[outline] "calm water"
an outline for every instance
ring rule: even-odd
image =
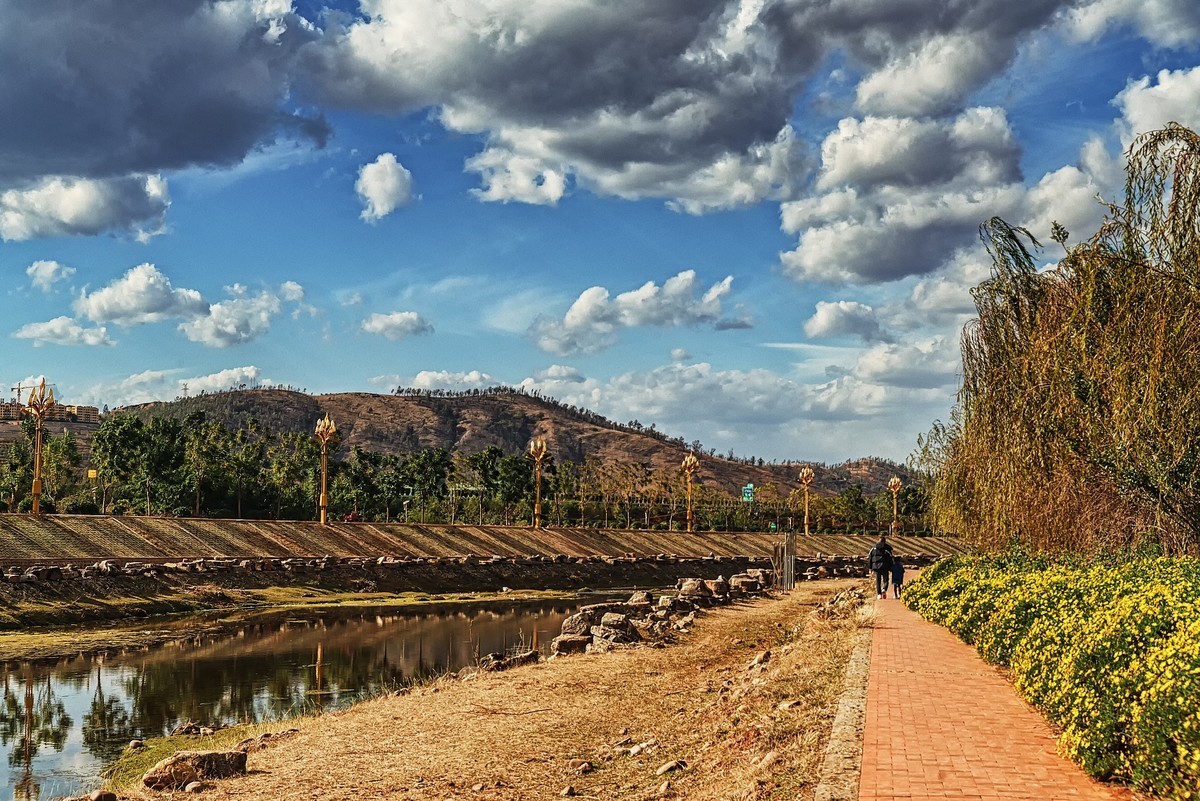
[[[534,644],[544,651],[576,604],[558,604],[505,606],[420,614],[383,608],[323,611],[302,618],[294,612],[260,614],[229,625],[219,634],[181,637],[151,649],[74,657],[51,662],[1,664],[3,693],[0,715],[0,799],[50,799],[86,792],[99,784],[98,772],[122,751],[131,739],[162,736],[189,719],[206,725],[279,719],[299,711],[342,706],[373,692],[474,663],[483,654]],[[187,620],[162,625],[183,628]]]

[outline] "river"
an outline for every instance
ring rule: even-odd
[[[34,662],[3,662],[3,699],[0,705],[0,796],[7,792],[16,801],[46,800],[86,792],[100,784],[99,772],[133,740],[162,736],[188,720],[206,725],[277,720],[302,712],[339,708],[376,693],[475,663],[482,654],[536,647],[546,653],[563,620],[581,601],[459,607],[452,611],[421,611],[357,607],[314,611],[260,612],[225,621],[219,633],[198,636],[182,634],[151,648]],[[169,623],[183,631],[196,628],[193,618]]]

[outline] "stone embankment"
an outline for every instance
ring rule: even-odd
[[[137,578],[191,577],[220,585],[222,577],[262,575],[266,579],[310,574],[318,579],[324,573],[334,579],[358,572],[368,579],[386,579],[389,572],[401,577],[405,572],[420,573],[422,569],[464,568],[464,575],[482,574],[509,578],[515,588],[563,588],[554,575],[564,576],[569,584],[579,577],[579,567],[590,567],[589,573],[601,580],[605,575],[618,582],[654,572],[673,573],[677,570],[662,570],[667,566],[688,566],[771,565],[771,558],[762,556],[721,556],[689,557],[672,554],[608,556],[569,556],[560,554],[551,556],[371,557],[267,558],[248,559],[214,558],[153,561],[129,561],[109,559],[80,564],[37,563],[0,565],[0,584],[35,584],[122,577]],[[860,557],[822,556],[796,559],[796,576],[801,580],[835,577],[857,577],[867,575],[865,563]],[[441,591],[447,588],[435,578],[430,586],[409,586],[405,589]],[[919,555],[906,561],[915,566],[929,565],[933,558]],[[531,576],[538,577],[533,586],[528,580]],[[362,582],[352,588],[363,589]],[[615,586],[604,582],[596,586]]]

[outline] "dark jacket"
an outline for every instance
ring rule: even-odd
[[[891,546],[885,541],[881,539],[871,550],[868,555],[868,561],[870,569],[878,571],[890,570],[894,560],[894,555]]]

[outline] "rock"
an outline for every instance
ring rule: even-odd
[[[540,657],[539,651],[531,650],[507,658],[501,653],[497,652],[488,654],[480,658],[479,669],[487,671],[501,671],[522,665],[536,663]]]
[[[730,589],[730,593],[735,595],[742,594],[752,594],[762,592],[762,583],[748,572],[732,575],[729,580]]]
[[[750,663],[747,669],[751,669],[762,665],[769,661],[772,655],[770,650],[765,650],[758,653]]]
[[[175,757],[168,757],[158,763],[145,773],[142,780],[145,786],[153,790],[174,790],[181,789],[191,783],[197,781],[199,777],[196,771],[191,765],[184,762],[175,761]]]
[[[540,653],[536,650],[529,650],[509,657],[504,660],[505,665],[505,669],[529,664],[533,664],[539,661]]]
[[[594,622],[589,615],[580,612],[571,615],[564,620],[561,629],[561,635],[582,635],[587,634]]]
[[[671,792],[672,788],[671,782],[668,780],[662,783],[659,787],[657,793],[658,797],[663,797],[667,795]]]
[[[582,653],[586,651],[588,646],[591,642],[591,636],[564,634],[552,640],[551,645],[552,654],[565,654]]]
[[[591,772],[593,768],[592,764],[586,760],[578,758],[573,758],[568,763],[569,767],[581,774],[585,774]]]
[[[759,770],[766,770],[778,760],[778,753],[775,751],[770,751],[761,758],[757,763],[756,768]]]
[[[134,739],[129,742],[128,749],[140,749],[145,747],[144,741],[139,739]]]
[[[686,767],[686,762],[683,760],[671,760],[665,763],[656,770],[656,775],[660,776],[673,771],[682,770]]]
[[[494,671],[503,670],[503,665],[504,657],[502,653],[498,652],[492,652],[484,655],[480,657],[478,666],[481,670],[488,671]]]
[[[188,784],[183,788],[185,792],[192,793],[201,793],[208,787],[203,782],[195,781]]]
[[[693,578],[680,580],[679,589],[679,595],[686,597],[709,597],[711,593],[706,583],[700,579]]]
[[[118,798],[116,794],[110,791],[98,789],[92,791],[86,798],[90,801],[118,801]]]
[[[716,580],[708,580],[705,582],[713,596],[725,596],[729,594],[730,590],[730,586],[728,581],[719,575]]]
[[[624,629],[616,629],[601,625],[599,626],[593,626],[590,631],[593,638],[593,644],[597,640],[603,640],[610,644],[627,644],[640,640],[640,635],[631,627]]]
[[[182,751],[159,762],[143,776],[143,784],[148,788],[157,790],[180,789],[201,779],[219,779],[246,773],[247,755],[245,751]]]
[[[610,612],[604,614],[600,621],[600,626],[618,629],[625,629],[630,625],[628,615]]]
[[[567,786],[560,792],[560,796],[568,797],[572,797],[577,795],[577,790],[572,786]]]
[[[471,789],[475,792],[482,792],[485,788],[484,784],[480,783],[476,783],[478,784],[473,785]]]
[[[645,591],[635,591],[630,597],[627,602],[628,605],[653,605],[654,599],[652,593]]]

